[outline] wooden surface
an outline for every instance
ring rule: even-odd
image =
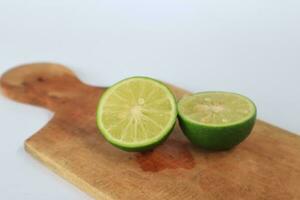
[[[14,100],[45,107],[56,113],[46,126],[25,141],[25,147],[27,151],[55,172],[97,199],[129,200],[140,199],[179,199],[202,199],[206,200],[215,199],[273,199],[300,199],[300,137],[261,121],[257,122],[251,135],[242,143],[230,151],[218,152],[209,152],[193,147],[185,138],[177,126],[167,141],[162,145],[152,151],[144,153],[132,153],[124,152],[115,148],[106,142],[96,127],[95,114],[97,102],[105,88],[92,87],[80,82],[73,72],[61,65],[42,63],[19,66],[9,71],[2,76],[0,82],[3,93]],[[178,98],[187,92],[177,88],[173,88]]]

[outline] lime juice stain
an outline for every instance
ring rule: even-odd
[[[195,166],[195,162],[193,157],[188,148],[188,147],[187,143],[172,139],[170,139],[163,144],[153,150],[140,153],[136,154],[136,159],[140,166],[142,170],[147,171],[153,172],[157,172],[166,169],[175,169],[179,168],[186,169],[191,169]]]

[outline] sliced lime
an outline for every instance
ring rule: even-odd
[[[97,123],[100,130],[104,137],[112,144],[124,150],[131,151],[140,151],[152,148],[164,141],[172,130],[176,121],[177,112],[176,107],[176,102],[174,97],[170,90],[162,83],[156,80],[145,77],[132,77],[119,82],[108,89],[102,96],[99,103],[97,113]]]
[[[256,117],[256,108],[254,104],[250,99],[238,94],[226,92],[202,92],[190,96],[186,96],[181,99],[178,104],[179,119],[180,125],[188,139],[193,143],[207,149],[228,149],[236,145],[246,138],[252,130]]]

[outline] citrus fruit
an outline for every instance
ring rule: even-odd
[[[227,92],[202,92],[181,98],[178,104],[179,123],[184,133],[192,143],[206,149],[215,150],[222,150],[229,149],[243,141],[250,133],[254,125],[256,118],[256,105],[249,99],[239,94]]]
[[[164,141],[168,136],[172,130],[175,124],[177,116],[176,100],[171,91],[162,83],[156,80],[146,77],[133,77],[121,81],[106,90],[100,99],[97,111],[97,124],[101,132],[108,142],[121,149],[128,151],[141,151],[153,148]]]

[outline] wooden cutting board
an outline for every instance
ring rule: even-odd
[[[258,120],[252,133],[245,141],[230,151],[216,152],[208,152],[192,146],[185,138],[178,126],[166,142],[152,151],[144,153],[130,153],[119,150],[107,143],[99,132],[96,126],[95,113],[98,100],[105,88],[89,86],[83,83],[67,68],[61,65],[48,63],[37,63],[17,67],[3,74],[0,81],[2,90],[6,96],[18,101],[44,107],[56,113],[46,126],[25,141],[25,147],[28,152],[58,174],[97,199],[128,200],[181,199],[202,199],[206,200],[215,199],[273,199],[300,199],[300,137],[279,128]],[[173,87],[174,92],[178,98],[187,93],[186,91]]]

